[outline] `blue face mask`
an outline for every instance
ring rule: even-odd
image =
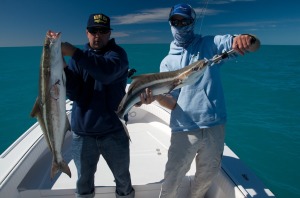
[[[171,26],[171,31],[174,38],[174,42],[177,46],[182,47],[184,47],[190,44],[192,41],[194,37],[194,29],[195,23],[193,23],[187,26],[181,26],[183,27],[178,26],[176,27],[171,25],[171,23],[169,22]]]

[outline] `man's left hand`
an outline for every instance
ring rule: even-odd
[[[253,51],[253,45],[257,42],[259,42],[257,38],[251,35],[247,34],[240,34],[242,35],[235,36],[233,40],[232,49],[233,49],[239,53],[239,54],[243,55],[247,52],[249,51]]]

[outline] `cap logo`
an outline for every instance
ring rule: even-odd
[[[185,11],[186,12],[187,12],[189,8],[188,8],[181,6],[178,8],[181,9]]]
[[[106,17],[102,15],[94,15],[94,22],[97,23],[102,23],[106,24],[108,21],[107,17]]]

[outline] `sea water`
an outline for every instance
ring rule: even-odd
[[[300,198],[299,170],[300,156],[300,46],[263,46],[257,52],[247,54],[227,63],[222,66],[222,78],[227,105],[228,119],[226,130],[226,143],[241,159],[248,167],[252,169],[268,188],[279,198]],[[0,53],[0,154],[37,120],[29,116],[37,95],[40,58],[43,47],[2,47]],[[158,72],[160,62],[168,52],[169,44],[123,44],[122,47],[127,51],[131,68],[135,68],[138,72],[134,75]]]

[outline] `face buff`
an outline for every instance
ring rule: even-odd
[[[176,27],[171,25],[171,23],[170,22],[171,27],[171,31],[174,38],[174,44],[180,47],[184,47],[190,44],[192,41],[194,37],[194,28],[195,22],[193,22],[193,23],[187,26],[181,26],[183,27],[178,26]]]

